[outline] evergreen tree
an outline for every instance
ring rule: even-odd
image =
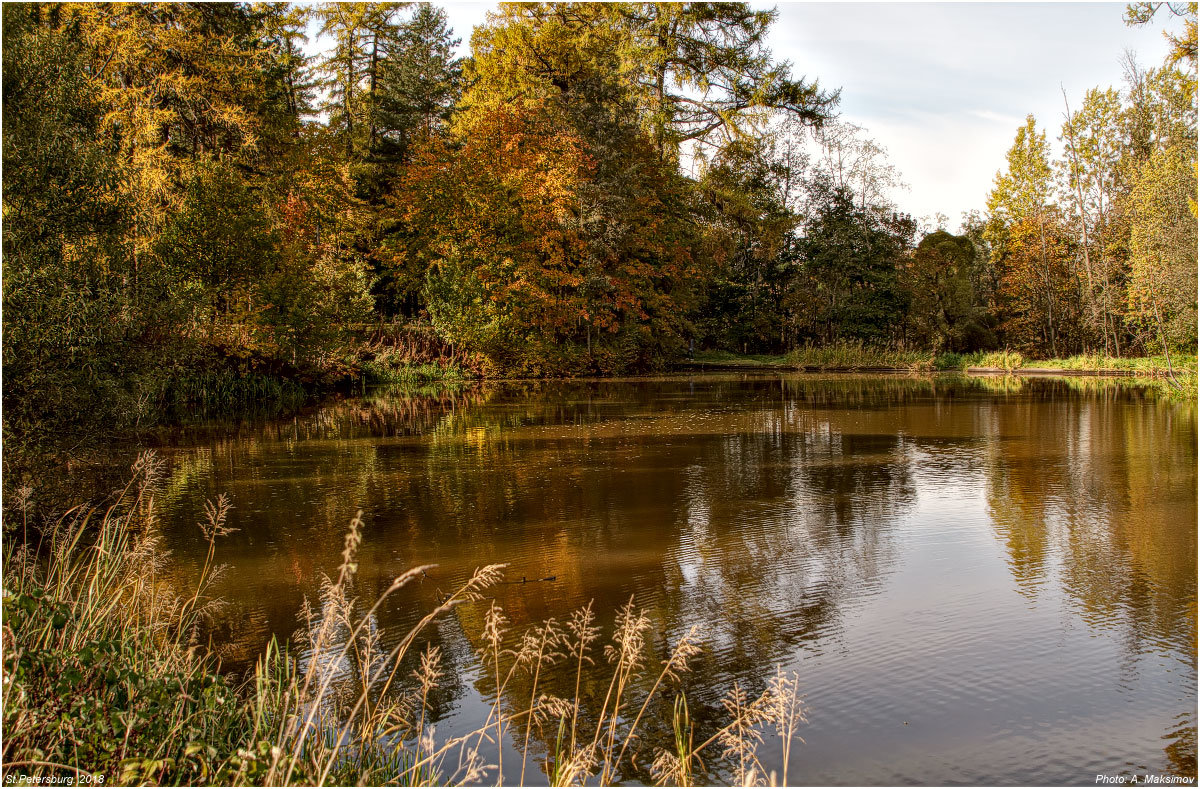
[[[375,155],[386,160],[402,163],[407,161],[411,147],[421,140],[443,131],[460,96],[462,87],[462,60],[453,54],[460,41],[448,27],[444,10],[422,3],[410,20],[401,25],[394,45],[383,62],[379,95],[379,116],[380,137]]]

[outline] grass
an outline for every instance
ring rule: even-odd
[[[1134,375],[1157,376],[1168,374],[1168,366],[1166,356],[1140,357],[1111,357],[1095,354],[1082,354],[1064,358],[1028,359],[1018,352],[1007,350],[1000,351],[965,353],[943,353],[936,357],[935,368],[941,370],[965,370],[971,367],[988,367],[1009,370],[1032,369],[1059,369],[1067,371],[1117,371]],[[1177,374],[1195,373],[1197,356],[1185,355],[1172,355],[1170,368]]]
[[[756,366],[760,365],[823,370],[854,370],[866,368],[886,368],[918,371],[933,369],[933,353],[921,351],[899,351],[855,341],[845,341],[823,346],[807,345],[781,355],[742,355],[720,350],[697,352],[695,362],[736,366]]]
[[[888,368],[916,372],[964,372],[971,368],[989,368],[1019,375],[1022,370],[1047,369],[1069,371],[1119,372],[1132,377],[1151,378],[1162,383],[1159,390],[1173,398],[1195,399],[1197,395],[1197,356],[1193,354],[1172,355],[1169,367],[1165,356],[1123,358],[1098,355],[1081,355],[1043,360],[1027,359],[1018,351],[1006,349],[997,351],[968,353],[920,351],[900,351],[857,342],[840,342],[823,346],[805,346],[783,355],[742,355],[720,350],[698,352],[694,360],[702,363],[752,367],[760,366],[827,371],[851,371],[874,368]]]
[[[905,370],[913,372],[960,371],[972,366],[989,366],[1007,370],[1016,370],[1024,361],[1019,353],[1008,351],[963,354],[951,352],[936,353],[932,351],[912,350],[898,350],[857,342],[841,342],[826,346],[806,346],[790,353],[787,359],[793,366],[823,370],[853,370],[867,368],[888,368]]]
[[[664,658],[655,653],[649,616],[631,601],[617,614],[615,629],[605,646],[590,604],[563,622],[548,620],[516,632],[496,602],[489,602],[477,648],[492,706],[472,733],[439,740],[430,719],[431,700],[444,674],[438,648],[417,649],[422,632],[456,606],[487,604],[486,589],[502,580],[503,565],[483,566],[390,647],[383,642],[375,617],[389,596],[423,576],[427,566],[401,573],[365,611],[353,593],[363,524],[360,513],[349,525],[338,571],[322,583],[320,599],[305,607],[298,653],[272,643],[260,658],[252,677],[239,684],[221,676],[200,635],[220,614],[221,604],[207,593],[216,574],[220,540],[231,532],[229,502],[221,496],[208,503],[198,526],[209,547],[195,587],[179,591],[163,580],[162,551],[153,508],[164,465],[152,452],[139,457],[132,480],[102,507],[77,506],[31,536],[27,516],[31,492],[24,487],[6,512],[4,557],[3,772],[6,785],[56,777],[106,776],[109,784],[406,785],[502,783],[504,741],[519,752],[521,783],[532,770],[542,770],[554,785],[610,784],[636,773],[635,757],[659,784],[693,784],[718,764],[738,784],[787,782],[791,747],[803,718],[797,676],[777,672],[756,696],[735,685],[723,701],[727,719],[700,741],[677,686],[701,647],[695,629],[678,640]],[[653,743],[645,725],[649,712],[674,699],[671,739]],[[765,733],[779,739],[784,775],[768,774],[758,757]],[[600,704],[580,690],[584,674],[601,665],[608,686]],[[574,693],[558,698],[548,689],[574,686]]]
[[[1004,350],[985,352],[979,355],[973,366],[1004,370],[1008,372],[1019,370],[1026,365],[1026,361],[1021,352],[1004,349]]]
[[[788,363],[797,367],[825,370],[851,370],[865,368],[891,368],[915,371],[925,371],[933,369],[933,354],[926,351],[901,351],[856,341],[844,341],[833,344],[820,346],[805,346],[792,351],[787,355]]]
[[[1040,359],[1026,359],[1018,352],[1005,350],[985,353],[955,354],[940,354],[935,361],[935,369],[964,371],[973,367],[997,369],[1012,373],[1019,373],[1023,370],[1051,370],[1120,373],[1130,378],[1151,379],[1162,394],[1174,399],[1197,399],[1197,358],[1195,354],[1172,355],[1169,366],[1166,356],[1138,357],[1111,357],[1095,354],[1083,354],[1062,358]]]
[[[730,365],[775,365],[782,366],[787,364],[787,355],[750,354],[742,355],[722,350],[697,351],[694,356],[694,361],[698,363]]]
[[[1034,362],[1030,362],[1027,366],[1069,370],[1117,370],[1134,374],[1158,376],[1167,374],[1169,368],[1177,374],[1189,372],[1195,374],[1197,367],[1197,358],[1196,354],[1184,355],[1172,355],[1169,366],[1166,356],[1139,357],[1129,358],[1086,354]]]
[[[420,361],[406,350],[383,346],[377,347],[371,358],[359,363],[359,369],[366,382],[372,384],[420,385],[462,383],[469,377],[460,366],[442,358]]]

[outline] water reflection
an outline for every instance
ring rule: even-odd
[[[1120,681],[1130,688],[1138,683],[1139,657],[1150,654],[1182,664],[1176,668],[1162,667],[1190,678],[1177,687],[1161,688],[1156,699],[1166,707],[1186,710],[1165,735],[1167,761],[1178,774],[1195,775],[1196,570],[1196,517],[1183,503],[1194,500],[1197,488],[1194,415],[1165,403],[1137,403],[1110,389],[1095,392],[1082,401],[1053,408],[1016,404],[1008,421],[1028,426],[993,459],[987,497],[995,530],[1007,549],[1013,576],[1023,593],[1034,597],[1040,588],[1062,589],[1073,612],[1094,629],[1109,631],[1123,653]]]
[[[442,394],[373,393],[282,422],[194,430],[173,446],[164,518],[183,573],[202,547],[193,525],[203,499],[224,491],[233,498],[236,532],[222,547],[231,568],[219,590],[238,611],[216,636],[231,667],[248,666],[271,635],[292,635],[305,599],[316,600],[319,576],[335,570],[346,524],[359,508],[367,524],[355,595],[370,602],[410,565],[436,563],[439,569],[380,608],[375,624],[384,642],[398,637],[478,566],[503,560],[513,581],[494,592],[516,629],[593,603],[606,633],[616,610],[632,597],[649,612],[659,656],[693,625],[701,624],[706,647],[685,684],[700,728],[714,723],[721,696],[735,680],[755,690],[781,665],[801,672],[812,719],[791,780],[803,783],[1004,782],[1091,783],[1097,772],[1146,769],[1196,774],[1196,409],[1133,387],[1051,380],[727,375],[618,381],[499,383]],[[429,638],[442,648],[448,679],[433,704],[444,730],[474,727],[495,689],[477,662],[485,604],[460,606]],[[606,688],[598,672],[583,683],[584,718],[596,715]],[[646,742],[669,729],[669,693],[651,717]],[[527,702],[528,687],[514,681],[504,703],[515,709]]]

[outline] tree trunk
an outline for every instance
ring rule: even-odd
[[[1044,209],[1039,215],[1039,228],[1043,275],[1045,290],[1048,337],[1051,348],[1051,352],[1054,357],[1058,356],[1056,337],[1054,326],[1053,301],[1053,292],[1051,282],[1045,236],[1044,219]]]
[[[378,57],[378,32],[373,32],[372,37],[372,47],[369,70],[368,120],[369,130],[369,151],[374,151],[376,146],[376,115],[375,111],[376,101]]]
[[[347,131],[346,142],[346,156],[348,161],[353,159],[354,151],[353,144],[354,132],[353,107],[353,89],[356,76],[354,66],[354,48],[355,42],[352,37],[348,37],[346,47],[346,82],[344,88],[344,112],[346,116]]]
[[[1083,240],[1083,251],[1085,271],[1087,278],[1087,300],[1093,316],[1093,323],[1100,323],[1106,356],[1109,350],[1106,316],[1101,320],[1095,300],[1093,277],[1089,249],[1089,238],[1082,184],[1082,174],[1075,145],[1075,135],[1072,116],[1066,96],[1064,87],[1063,95],[1066,108],[1068,133],[1067,138],[1068,146],[1076,174],[1075,180],[1080,222]]]

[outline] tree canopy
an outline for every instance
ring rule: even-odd
[[[505,3],[474,31],[452,31],[441,8],[407,3],[29,4],[4,6],[4,356],[6,431],[27,430],[60,413],[141,424],[163,402],[187,402],[188,381],[215,371],[326,383],[353,377],[373,352],[361,342],[362,326],[392,321],[426,330],[480,372],[532,375],[613,373],[662,367],[696,347],[767,353],[844,340],[957,352],[1010,346],[1035,354],[1142,352],[1195,345],[1196,148],[1195,5],[1131,5],[1131,23],[1182,16],[1167,63],[1146,69],[1129,59],[1125,84],[1066,97],[1057,141],[1031,115],[1018,130],[982,212],[964,218],[961,236],[913,218],[895,201],[902,177],[868,131],[835,116],[840,94],[774,57],[766,43],[776,12],[724,3]],[[304,54],[310,26],[325,45],[315,57]]]

